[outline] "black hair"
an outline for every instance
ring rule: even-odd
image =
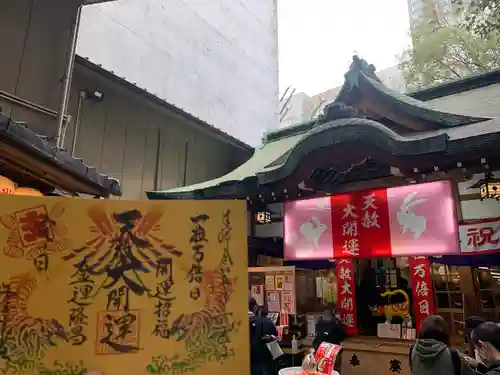
[[[477,316],[470,316],[472,317],[467,318],[465,322],[465,325],[466,329],[472,330],[478,327],[478,326],[486,321],[483,317]]]
[[[419,335],[419,339],[433,339],[441,342],[449,346],[450,344],[450,334],[449,329],[447,324],[441,316],[437,315],[430,315],[424,319]]]
[[[257,302],[255,298],[253,297],[249,297],[248,306],[248,311],[253,311],[257,305]]]
[[[489,321],[482,323],[477,327],[474,330],[472,334],[472,339],[473,343],[477,345],[479,341],[490,343],[494,348],[500,351],[500,327],[496,323]]]

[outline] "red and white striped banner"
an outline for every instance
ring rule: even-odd
[[[448,181],[439,181],[429,183],[357,192],[313,199],[285,202],[284,246],[285,258],[292,260],[346,258],[364,258],[424,255],[429,256],[455,254],[460,252],[455,202],[452,183]]]

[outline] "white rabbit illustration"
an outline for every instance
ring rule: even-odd
[[[300,231],[306,241],[312,243],[315,249],[318,249],[320,237],[327,230],[326,225],[322,224],[317,217],[313,216],[310,220],[300,225]]]
[[[412,213],[411,208],[417,205],[421,204],[428,199],[418,199],[413,201],[413,199],[418,192],[413,192],[408,194],[404,200],[397,213],[397,219],[403,233],[409,232],[413,233],[414,240],[418,239],[426,230],[427,226],[427,218],[424,216],[417,216],[413,211]]]

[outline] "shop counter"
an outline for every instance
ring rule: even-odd
[[[390,339],[381,339],[376,337],[364,336],[350,337],[343,342],[343,347],[341,375],[388,375],[392,373],[406,375],[411,375],[408,358],[410,347],[415,341]],[[312,339],[305,339],[302,343],[303,346],[311,347]]]

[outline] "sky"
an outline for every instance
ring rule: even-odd
[[[410,43],[409,34],[409,18],[406,0],[278,0],[278,23],[280,86],[281,94],[289,86],[309,95],[314,95],[335,87],[340,86],[354,54],[358,55],[379,70],[398,64],[397,58]]]

